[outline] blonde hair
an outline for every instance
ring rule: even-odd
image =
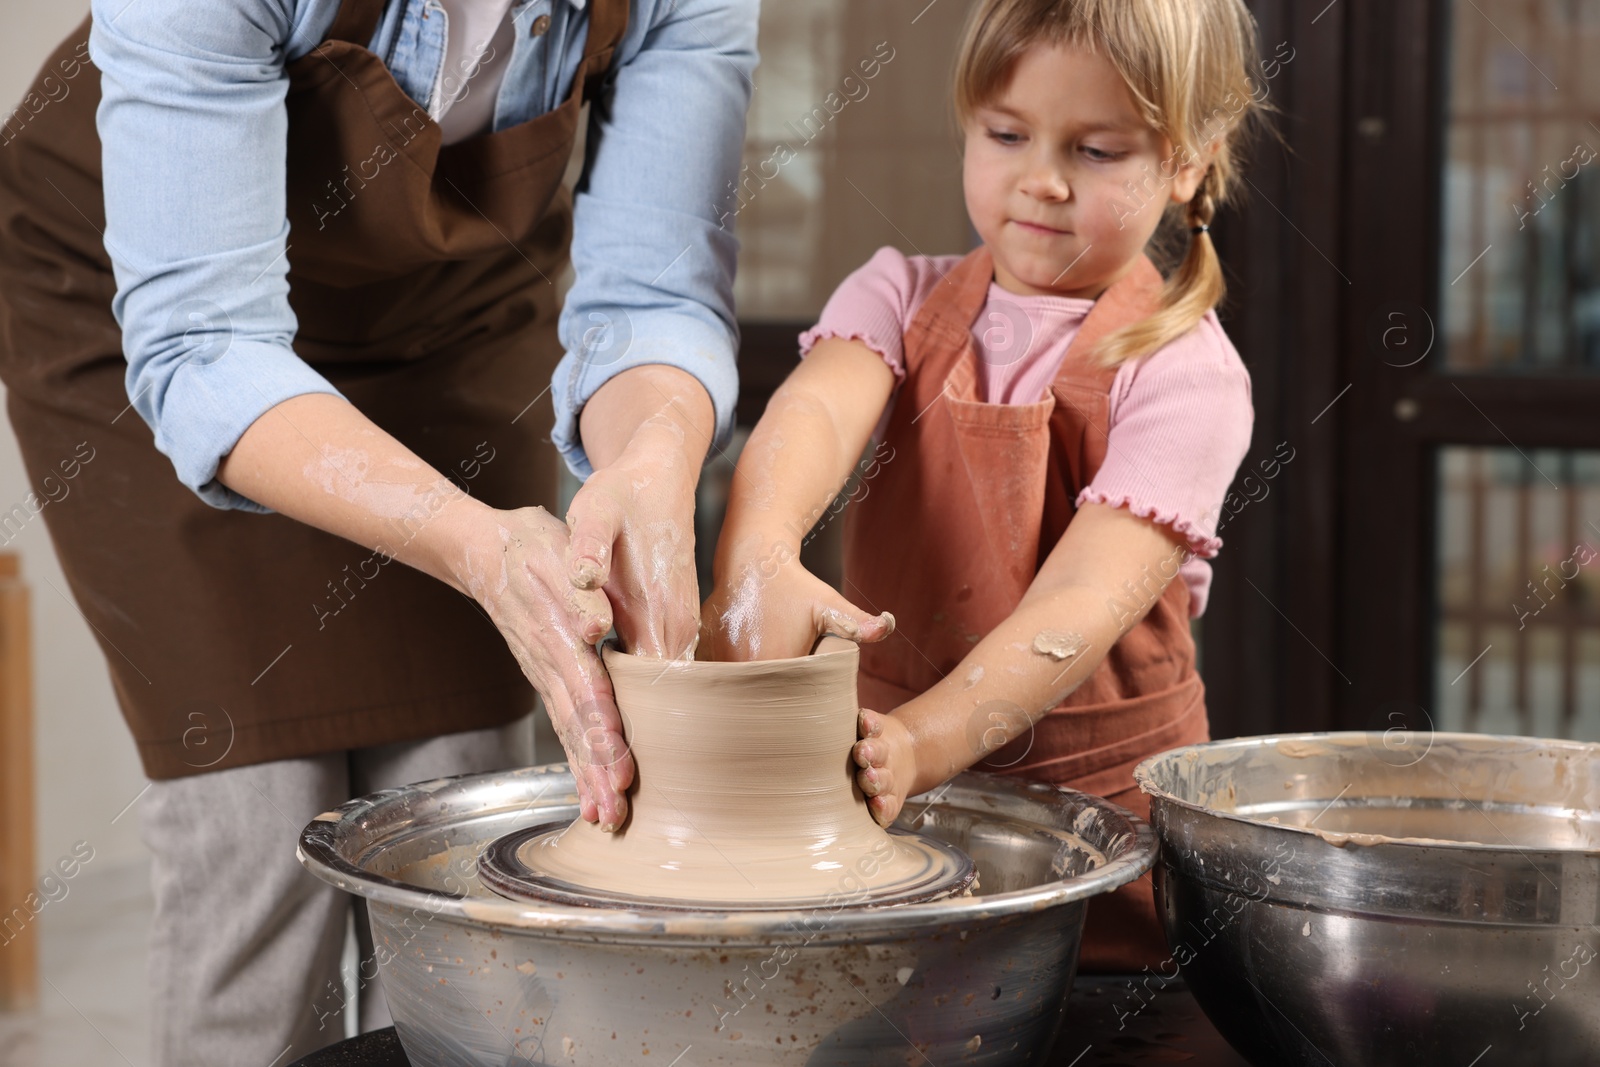
[[[1023,54],[1035,44],[1071,46],[1103,54],[1123,78],[1144,120],[1171,142],[1175,156],[1161,167],[1164,177],[1214,143],[1210,166],[1190,204],[1168,204],[1151,246],[1157,262],[1170,268],[1157,313],[1107,336],[1096,346],[1095,357],[1108,366],[1155,351],[1193,329],[1227,294],[1221,264],[1208,231],[1189,235],[1192,228],[1210,225],[1218,207],[1233,198],[1243,163],[1243,151],[1263,112],[1272,110],[1251,74],[1260,68],[1256,24],[1241,0],[982,0],[974,9],[963,36],[955,76],[954,105],[957,121],[964,128],[975,111],[1002,96]]]

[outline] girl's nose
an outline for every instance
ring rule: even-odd
[[[1069,199],[1072,191],[1064,173],[1052,163],[1047,161],[1039,161],[1029,166],[1023,177],[1020,187],[1025,194],[1037,200],[1048,202],[1060,202]]]

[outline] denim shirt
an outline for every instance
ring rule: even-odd
[[[93,0],[92,58],[103,74],[98,120],[103,149],[107,249],[118,285],[112,308],[122,329],[129,397],[183,482],[213,506],[265,510],[217,482],[217,467],[252,423],[272,406],[300,394],[338,392],[291,349],[297,323],[289,304],[285,172],[287,64],[319,46],[341,0]],[[589,398],[616,373],[642,364],[672,364],[704,384],[715,406],[719,441],[731,430],[737,393],[737,335],[731,301],[737,242],[719,220],[738,173],[754,65],[759,0],[633,0],[606,106],[593,108],[583,177],[576,191],[572,258],[576,278],[558,322],[564,354],[552,380],[556,446],[580,478],[591,472],[579,439],[577,415]],[[586,0],[516,0],[510,11],[518,30],[494,110],[493,129],[510,127],[558,107],[571,88],[587,36]],[[460,90],[443,70],[449,19],[437,0],[391,0],[370,45],[411,98],[431,107],[439,93]],[[535,37],[526,27],[548,15],[548,31]]]

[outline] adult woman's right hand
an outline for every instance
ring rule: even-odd
[[[635,773],[610,682],[595,647],[612,627],[612,606],[601,589],[580,589],[570,580],[567,525],[538,506],[506,511],[484,508],[472,516],[472,530],[462,537],[460,556],[452,565],[456,582],[481,605],[500,631],[528,679],[541,694],[553,726],[564,747],[576,781],[582,817],[611,832],[621,826],[627,812],[625,793]]]

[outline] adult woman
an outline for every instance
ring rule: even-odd
[[[733,410],[732,236],[717,227],[720,195],[737,171],[754,54],[755,4],[749,0],[95,0],[92,19],[51,56],[30,99],[51,100],[0,151],[0,352],[10,415],[35,481],[89,443],[71,497],[45,515],[80,608],[97,631],[152,786],[140,812],[154,856],[157,913],[151,949],[157,1064],[289,1061],[337,1035],[327,1006],[346,923],[343,902],[302,879],[284,837],[318,809],[369,787],[504,764],[501,734],[540,690],[579,774],[585,817],[618,825],[632,769],[594,644],[614,623],[635,651],[672,656],[692,647],[696,626],[691,515],[698,463]],[[554,391],[554,441],[586,481],[564,524],[534,506],[553,497],[537,401]],[[577,208],[560,187],[584,101],[594,104]],[[555,284],[574,233],[575,283],[558,323]]]

